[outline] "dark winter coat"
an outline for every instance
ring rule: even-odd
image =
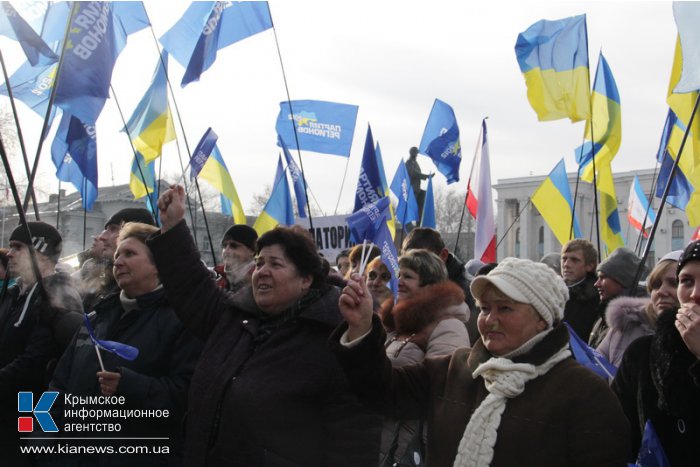
[[[606,310],[606,322],[609,329],[601,343],[597,348],[615,367],[619,367],[624,353],[629,344],[640,337],[654,333],[655,324],[648,315],[646,309],[651,303],[650,298],[640,297],[619,297],[610,301]]]
[[[700,362],[688,349],[675,327],[676,310],[669,310],[658,315],[655,334],[639,338],[628,347],[611,387],[616,393],[631,424],[632,444],[629,460],[633,461],[638,453],[646,420],[651,421],[670,462],[673,467],[697,466],[700,458],[698,444],[700,440]]]
[[[449,280],[456,284],[463,290],[465,298],[464,300],[467,304],[471,312],[466,324],[469,336],[470,342],[475,342],[479,337],[477,322],[478,312],[476,312],[475,300],[471,294],[470,285],[465,273],[465,264],[453,254],[449,253],[445,263],[448,273]]]
[[[553,367],[549,372],[528,382],[522,394],[508,401],[500,421],[492,466],[625,466],[625,453],[629,446],[627,422],[618,402],[605,381],[568,357]],[[451,467],[470,416],[488,394],[482,377],[472,378],[473,370],[491,357],[480,339],[471,349],[459,349],[451,356],[428,358],[419,364],[393,369],[383,350],[384,335],[379,320],[375,316],[371,333],[354,348],[345,348],[338,342],[348,325],[339,326],[332,337],[332,345],[351,382],[354,391],[369,405],[386,413],[409,418],[427,417],[427,464],[433,467]],[[550,332],[527,353],[513,358],[514,363],[525,362],[540,365],[567,344],[569,336],[563,324]]]
[[[183,450],[181,428],[186,409],[187,391],[202,345],[182,324],[167,301],[163,289],[159,288],[137,298],[138,309],[125,312],[120,299],[120,293],[115,293],[94,306],[95,315],[90,319],[97,339],[120,342],[139,349],[138,357],[131,362],[103,349],[101,356],[106,371],[119,372],[121,375],[115,396],[124,396],[126,405],[101,408],[169,410],[169,416],[159,418],[149,417],[108,420],[121,424],[120,437],[170,437],[171,453]],[[59,362],[50,385],[51,389],[77,396],[100,396],[101,392],[96,373],[101,370],[94,345],[84,324]],[[130,456],[112,456],[110,460],[99,465],[133,465],[134,459]],[[55,407],[58,418],[62,415],[61,395]],[[158,456],[148,461],[156,466],[163,456]],[[86,422],[80,419],[60,420],[68,423]],[[139,458],[142,463],[147,458]]]
[[[264,315],[256,306],[250,286],[233,296],[218,288],[199,259],[199,254],[183,221],[165,233],[154,236],[148,243],[154,255],[165,288],[183,323],[205,342],[205,348],[192,381],[186,427],[185,464],[191,466],[369,466],[377,463],[381,419],[364,408],[350,391],[344,374],[327,345],[328,336],[341,320],[338,308],[339,290],[334,288],[316,292],[318,299],[300,308],[294,317],[266,335],[260,332]]]
[[[599,295],[594,285],[596,278],[594,273],[588,273],[582,281],[575,285],[569,287],[569,299],[565,305],[564,314],[564,319],[582,340],[587,341],[589,337],[596,319],[600,317],[598,308],[599,302]]]

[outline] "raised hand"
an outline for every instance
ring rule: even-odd
[[[161,226],[161,231],[165,232],[175,226],[178,222],[184,218],[185,208],[185,191],[183,187],[179,185],[171,185],[168,190],[167,190],[161,194],[158,200],[158,208],[160,212]]]
[[[373,310],[372,309],[372,297],[368,289],[366,284],[360,275],[355,273],[351,275],[346,287],[343,290],[339,300],[339,306],[341,313],[348,324],[348,340],[351,341],[367,333],[371,327]]]

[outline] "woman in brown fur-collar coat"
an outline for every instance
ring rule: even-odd
[[[465,303],[463,290],[454,283],[448,280],[447,271],[443,262],[437,255],[426,250],[419,249],[409,251],[399,259],[399,268],[398,299],[394,304],[393,297],[383,303],[379,311],[382,322],[387,332],[387,339],[385,345],[387,356],[395,367],[421,362],[424,358],[451,354],[458,348],[470,346],[466,323],[469,317],[469,309]],[[392,465],[387,460],[388,455],[397,461],[402,457],[418,425],[418,421],[399,421],[392,419],[385,419],[382,438],[380,465]],[[394,439],[396,439],[396,448],[391,455]]]

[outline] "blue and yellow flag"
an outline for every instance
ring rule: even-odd
[[[439,99],[435,99],[419,147],[420,152],[430,157],[441,174],[445,175],[448,185],[459,180],[459,170],[461,162],[461,146],[459,138],[459,130],[454,112],[451,106]]]
[[[657,160],[660,164],[659,173],[657,180],[655,197],[661,198],[668,182],[675,158],[671,156],[669,149],[669,142],[673,131],[678,131],[676,128],[678,124],[676,115],[670,108],[667,117],[657,153]],[[691,196],[695,190],[683,172],[683,168],[678,167],[671,182],[666,201],[670,204],[677,208],[685,210],[689,202]]]
[[[222,194],[230,203],[231,214],[234,219],[234,224],[246,224],[246,218],[232,178],[217,146],[215,146],[206,162],[199,173],[198,177],[208,182]]]
[[[166,143],[174,140],[176,136],[167,96],[167,66],[168,58],[167,54],[163,54],[163,61],[158,60],[152,83],[142,98],[126,125],[135,149],[142,154],[146,162],[152,161],[160,156],[162,152],[162,146]]]
[[[581,238],[582,235],[578,221],[573,212],[573,203],[563,157],[531,196],[531,201],[535,206],[560,243],[564,244],[572,238],[571,226],[572,220],[574,214],[574,227],[573,232],[574,238]]]
[[[136,154],[132,162],[129,187],[131,191],[134,195],[134,199],[140,199],[154,192],[156,183],[155,170],[155,162],[147,163],[139,152]]]
[[[284,225],[293,225],[295,221],[292,201],[289,188],[289,184],[285,173],[283,171],[282,176],[276,176],[274,185],[270,196],[263,210],[256,220],[253,226],[259,236],[281,224]],[[281,158],[279,162],[281,165]]]
[[[602,256],[606,257],[619,247],[624,247],[624,241],[621,232],[621,228],[617,204],[617,200],[611,167],[609,163],[596,167],[598,171],[598,176],[597,180],[599,193],[599,203],[600,235],[605,244],[606,253]]]
[[[592,119],[587,121],[585,132],[585,141],[583,145],[575,150],[575,156],[580,168],[581,179],[590,183],[593,182],[593,157],[595,153],[595,165],[609,165],[617,153],[621,143],[621,135],[622,131],[620,97],[611,71],[606,60],[601,52],[599,59],[592,95],[592,106],[593,110]],[[591,143],[595,137],[595,144]]]
[[[432,176],[428,179],[428,184],[424,201],[423,212],[421,218],[421,227],[427,227],[431,228],[436,229],[436,225],[435,208],[433,188],[432,180]]]
[[[528,98],[540,121],[568,118],[573,122],[589,119],[590,113],[589,69],[587,43],[586,20],[585,14],[554,21],[540,20],[518,35],[515,50],[518,63],[526,81]]]
[[[179,21],[159,39],[163,46],[186,70],[181,83],[182,87],[193,81],[198,81],[202,73],[211,67],[216,59],[217,51],[229,45],[271,28],[272,22],[267,2],[255,2],[251,1],[239,2],[192,2]]]

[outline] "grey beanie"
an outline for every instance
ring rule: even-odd
[[[633,251],[627,248],[622,247],[615,250],[602,262],[597,266],[597,271],[602,273],[616,281],[626,289],[633,289],[637,286],[632,284],[641,260]]]
[[[564,280],[545,264],[517,258],[506,258],[495,267],[488,275],[476,277],[471,284],[471,292],[476,299],[481,300],[484,290],[489,282],[514,301],[532,305],[540,316],[548,323],[548,329],[552,327],[554,322],[562,320],[565,305],[569,298],[569,292]]]

